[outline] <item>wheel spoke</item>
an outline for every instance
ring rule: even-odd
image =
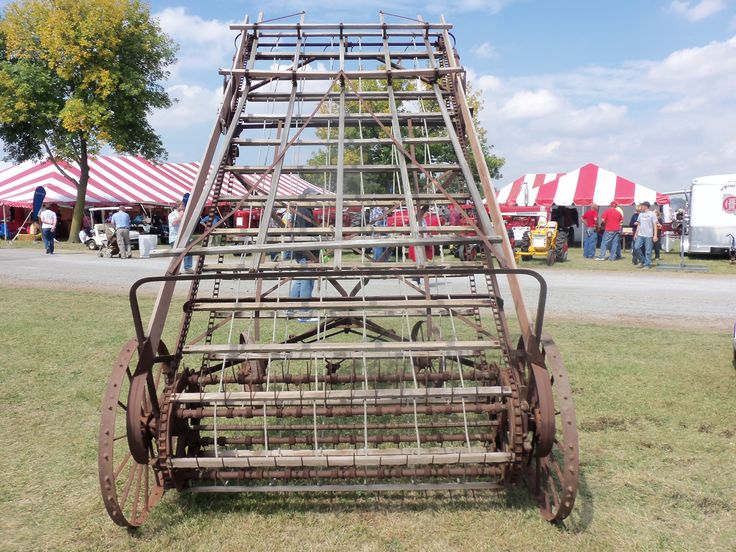
[[[128,452],[122,461],[119,466],[114,472],[114,479],[117,479],[118,476],[125,466],[130,459],[132,455]]]
[[[140,501],[141,483],[143,476],[143,471],[146,467],[139,464],[138,469],[136,475],[136,484],[131,516],[134,523],[138,517],[138,506]]]
[[[130,468],[123,495],[120,501],[120,509],[123,510],[127,501],[128,496],[132,485],[136,469],[136,464],[132,462]]]

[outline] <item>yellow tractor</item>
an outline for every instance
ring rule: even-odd
[[[547,222],[543,216],[539,221],[538,225],[531,231],[525,233],[519,245],[520,247],[514,251],[517,263],[521,260],[542,259],[546,259],[548,266],[553,265],[556,261],[563,262],[567,260],[568,250],[567,234],[559,230],[557,222],[553,221]]]

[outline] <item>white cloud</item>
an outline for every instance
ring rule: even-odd
[[[541,144],[531,144],[525,147],[525,151],[530,158],[536,160],[546,160],[559,152],[561,144],[560,140],[554,140],[547,143]]]
[[[498,57],[498,53],[495,47],[488,42],[483,42],[483,43],[471,49],[471,53],[475,55],[480,58],[486,59],[490,59]]]
[[[454,2],[432,1],[427,4],[430,11],[444,13],[449,13],[482,12],[492,14],[498,13],[507,6],[520,0],[457,0]]]
[[[203,123],[214,123],[222,98],[222,89],[211,90],[200,86],[179,84],[166,89],[172,99],[177,100],[171,109],[155,111],[151,117],[151,124],[158,129],[178,129],[185,128]]]
[[[474,89],[485,91],[485,92],[498,90],[502,84],[500,79],[492,75],[481,75],[476,78],[471,78],[471,82],[473,83]],[[470,70],[468,74],[470,77]]]
[[[671,10],[691,21],[699,21],[707,18],[721,11],[727,7],[723,0],[702,0],[696,3],[690,1],[680,0],[674,0],[670,5]]]
[[[522,173],[568,171],[592,161],[635,181],[662,191],[678,189],[698,175],[734,172],[736,112],[733,108],[733,92],[736,88],[736,37],[698,47],[675,51],[657,60],[635,60],[612,66],[589,66],[559,73],[523,75],[514,77],[467,73],[474,89],[482,89],[485,109],[479,114],[498,155],[506,157],[507,163],[503,170],[510,181]],[[478,84],[489,77],[496,86],[491,91]]]
[[[616,126],[625,116],[627,112],[627,106],[617,105],[603,102],[596,105],[578,109],[573,109],[565,113],[564,119],[559,125],[559,127],[575,134],[583,134],[593,132],[601,132]]]
[[[503,117],[507,119],[526,119],[544,117],[553,113],[559,109],[562,103],[560,99],[548,90],[544,89],[533,91],[524,90],[516,93],[504,104],[499,113]]]
[[[660,111],[663,113],[680,113],[694,110],[706,104],[706,99],[702,97],[687,97],[680,100],[666,104]]]
[[[172,37],[180,46],[177,65],[172,72],[176,77],[184,70],[206,69],[211,71],[222,66],[229,66],[235,51],[234,39],[236,34],[228,30],[229,22],[214,19],[206,20],[198,16],[189,14],[185,8],[180,7],[166,9],[154,15],[159,19],[162,30]]]
[[[701,79],[718,78],[731,80],[736,69],[736,35],[723,43],[715,41],[705,46],[701,47],[683,49],[672,53],[660,63],[653,64],[648,73],[647,77],[653,81],[665,84],[686,82],[688,85]]]

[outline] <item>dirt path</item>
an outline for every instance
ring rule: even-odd
[[[647,271],[620,272],[567,270],[556,267],[553,271],[543,268],[539,270],[548,283],[547,315],[556,318],[608,322],[613,321],[635,325],[704,329],[729,332],[736,320],[736,278],[725,275]],[[0,248],[0,275],[3,287],[38,287],[68,289],[83,289],[114,293],[127,292],[131,284],[141,277],[164,275],[169,259],[101,259],[87,252],[61,250],[52,256],[43,254],[42,250],[31,248]],[[537,285],[527,278],[523,283],[528,307],[533,309],[536,304]],[[438,289],[453,285],[451,280],[438,283]]]

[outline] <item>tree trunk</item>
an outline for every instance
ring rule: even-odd
[[[80,230],[84,215],[86,191],[89,178],[89,169],[86,140],[80,136],[80,156],[79,160],[80,170],[80,175],[73,215],[69,232],[69,243],[80,243],[78,234]]]

